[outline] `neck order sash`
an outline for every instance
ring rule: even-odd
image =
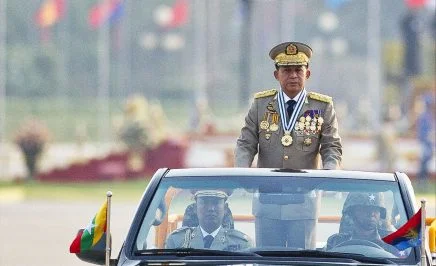
[[[303,104],[307,94],[305,89],[303,89],[297,100],[297,102],[293,111],[292,115],[289,120],[290,121],[286,121],[286,110],[284,98],[284,94],[282,90],[279,91],[278,98],[279,111],[280,111],[282,125],[285,132],[290,132],[294,127],[297,120],[298,113],[301,111]]]

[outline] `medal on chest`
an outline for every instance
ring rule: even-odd
[[[264,117],[260,124],[260,128],[263,130],[267,130],[268,129],[270,125],[268,121],[269,121],[269,112],[267,112],[264,116]]]
[[[291,134],[292,129],[294,128],[297,121],[297,117],[303,106],[304,101],[306,97],[306,91],[307,90],[303,89],[298,97],[296,105],[290,117],[289,121],[286,121],[286,110],[283,91],[281,89],[278,95],[278,102],[281,119],[282,125],[284,130],[284,134],[281,140],[282,145],[286,147],[292,145],[293,141]]]
[[[282,145],[286,147],[291,145],[293,141],[293,140],[292,136],[291,136],[289,131],[286,131],[284,136],[281,139],[281,141]]]
[[[270,131],[277,131],[279,128],[278,121],[278,117],[279,117],[277,113],[273,113],[272,116],[272,122],[270,126],[269,127]]]

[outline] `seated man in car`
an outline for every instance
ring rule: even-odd
[[[197,204],[194,202],[186,207],[182,222],[182,226],[193,227],[195,227],[199,225],[197,212]],[[228,206],[228,204],[226,201],[224,208],[224,216],[222,224],[223,227],[226,228],[234,229],[234,222],[233,218],[232,213]],[[223,191],[229,196],[230,196],[232,191]],[[194,194],[198,191],[191,191],[192,194]]]
[[[225,192],[216,190],[202,190],[195,193],[194,198],[196,202],[197,212],[199,224],[197,227],[182,227],[176,230],[169,235],[166,241],[165,248],[206,248],[210,249],[234,251],[251,247],[252,243],[247,235],[237,230],[222,227],[225,209],[225,203],[228,197],[228,196]]]
[[[394,247],[384,242],[381,238],[391,232],[381,228],[382,224],[382,219],[386,219],[386,210],[382,202],[382,193],[350,193],[347,198],[344,205],[343,214],[349,217],[352,221],[350,230],[330,236],[327,241],[326,250],[329,250],[342,244],[346,244],[347,241],[356,240],[363,240],[371,242],[379,246],[385,250],[397,256],[399,255],[399,251]]]

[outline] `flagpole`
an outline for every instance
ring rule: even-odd
[[[372,40],[367,42],[367,60],[366,64],[367,70],[367,83],[369,95],[373,103],[369,119],[371,119],[373,132],[379,134],[380,132],[381,121],[380,117],[381,95],[382,87],[380,74],[382,73],[381,68],[381,54],[380,49],[381,43],[380,18],[381,18],[380,14],[381,4],[379,0],[369,0],[367,3],[368,14],[367,19],[367,40]]]
[[[251,37],[252,29],[254,22],[254,18],[253,11],[255,3],[249,0],[241,0],[241,4],[243,9],[243,19],[240,31],[241,33],[239,41],[240,43],[240,51],[239,55],[240,59],[240,66],[239,89],[239,109],[246,108],[249,103],[250,99],[250,95],[251,69],[251,54],[252,48]]]
[[[207,57],[206,53],[207,41],[207,34],[204,30],[204,25],[206,25],[207,5],[206,1],[198,0],[192,5],[195,7],[194,11],[195,13],[193,18],[194,22],[194,59],[195,63],[194,76],[196,91],[195,95],[207,100],[207,92],[206,85],[207,81],[206,64],[205,58]]]
[[[5,133],[6,125],[6,72],[7,66],[6,68],[7,61],[6,54],[6,48],[7,40],[6,42],[7,32],[7,0],[0,0],[0,147],[2,143],[6,141],[6,131]]]
[[[98,90],[97,94],[98,110],[98,135],[99,141],[104,143],[109,142],[110,127],[109,125],[110,115],[109,100],[110,96],[109,91],[110,60],[110,34],[109,21],[105,21],[99,28],[98,33]],[[103,7],[102,13],[107,15],[109,6],[108,6],[107,2],[104,2]]]
[[[70,31],[69,12],[71,4],[67,1],[64,1],[63,5],[64,13],[63,12],[64,19],[60,29],[57,34],[60,38],[60,55],[57,59],[58,65],[62,69],[57,77],[57,82],[58,82],[56,99],[57,103],[57,108],[60,114],[64,110],[69,110],[67,104],[69,103],[67,93],[68,92],[69,80],[68,70],[69,54],[70,48],[69,50]],[[65,128],[67,128],[67,120],[62,119],[56,123],[61,128],[61,132]],[[77,125],[74,126],[77,128]]]
[[[106,224],[106,250],[105,248],[106,253],[105,262],[105,266],[110,266],[110,260],[111,248],[111,244],[110,223],[110,219],[111,201],[112,193],[111,191],[107,191],[107,205]]]
[[[425,208],[426,201],[427,200],[423,199],[421,201],[421,266],[426,266],[426,261],[425,246],[426,224],[426,206]]]

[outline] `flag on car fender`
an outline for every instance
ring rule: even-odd
[[[418,212],[406,223],[396,231],[385,237],[381,239],[388,244],[395,246],[399,250],[404,250],[410,247],[415,247],[421,245],[421,222],[422,208],[420,208]]]
[[[70,253],[80,253],[95,248],[101,239],[106,235],[107,225],[107,200],[101,207],[100,209],[85,229],[79,231],[75,238],[72,242],[70,246]]]

